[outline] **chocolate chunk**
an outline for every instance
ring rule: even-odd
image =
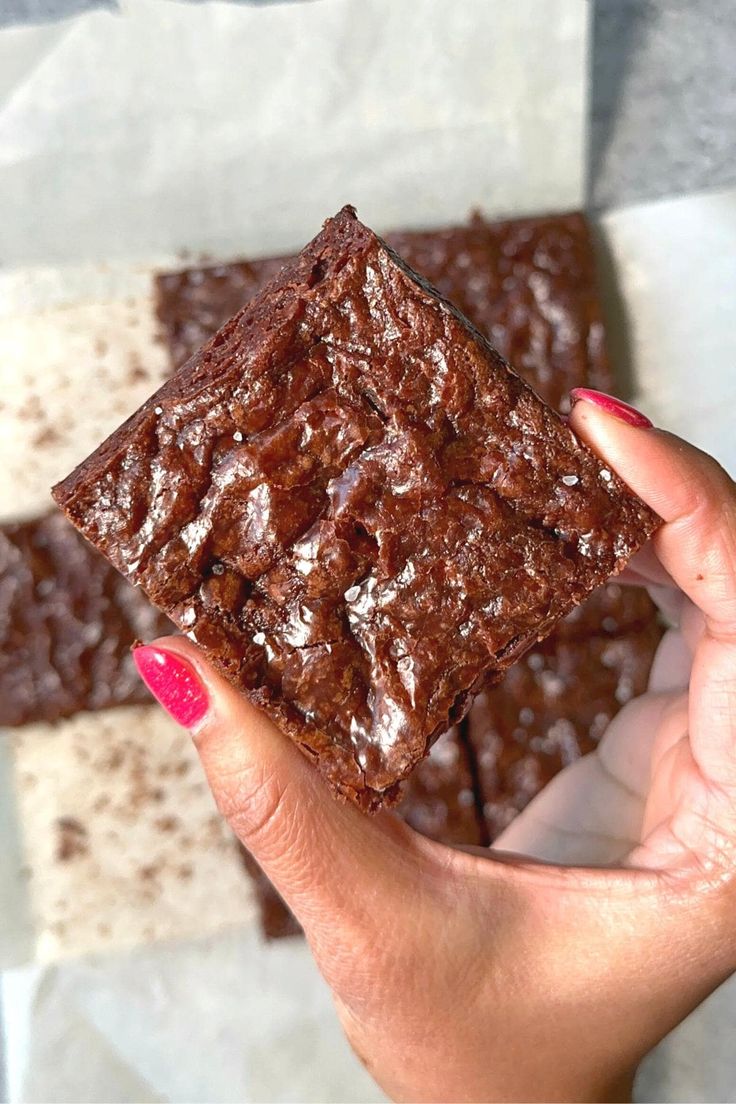
[[[270,715],[317,765],[335,790],[369,810],[398,797],[398,784],[444,732],[463,715],[480,686],[503,670],[626,561],[659,522],[535,395],[465,319],[418,277],[346,208],[176,375],[53,492],[79,529],[205,650],[220,671]]]
[[[653,658],[663,630],[654,620],[629,634],[613,638],[601,636],[571,642],[556,635],[533,649],[507,672],[502,682],[477,697],[468,717],[469,736],[475,756],[483,806],[490,838],[494,839],[560,769],[594,749],[611,720],[627,702],[645,691]]]
[[[578,213],[488,223],[477,215],[466,225],[424,232],[409,231],[389,234],[386,240],[405,261],[463,313],[550,405],[567,410],[567,395],[575,385],[612,390],[612,376],[605,348],[602,318],[596,287],[595,261],[587,220]],[[290,258],[278,258],[194,267],[156,277],[157,309],[175,366],[180,366],[271,279]]]
[[[136,638],[149,638],[171,631],[171,624],[98,553],[85,542],[61,514],[55,512],[39,519],[0,526],[0,725],[15,726],[40,721],[55,721],[83,710],[95,710],[150,700],[131,661],[130,646]]]

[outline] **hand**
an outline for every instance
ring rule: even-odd
[[[678,621],[657,652],[649,692],[620,711],[596,753],[567,769],[511,825],[493,851],[458,851],[423,839],[389,812],[370,818],[330,798],[320,777],[285,737],[212,671],[192,643],[177,637],[144,650],[149,684],[174,714],[191,727],[219,807],[297,915],[334,996],[340,1019],[358,1055],[390,1097],[414,1101],[622,1099],[629,1093],[636,1066],[647,1051],[736,968],[736,751],[736,488],[714,461],[668,434],[620,420],[587,395],[570,416],[575,429],[666,522],[634,568]],[[540,863],[523,855],[590,863],[589,868]],[[594,869],[614,856],[620,865]]]
[[[572,425],[668,522],[619,578],[645,586],[673,628],[667,632],[657,652],[646,693],[623,708],[609,726],[597,750],[560,774],[497,840],[496,847],[559,862],[596,865],[620,862],[623,866],[665,871],[699,866],[703,871],[729,869],[736,844],[736,583],[736,503],[733,483],[713,461],[673,437],[649,432],[630,446],[630,435],[587,403],[576,405]]]

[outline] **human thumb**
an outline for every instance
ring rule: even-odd
[[[137,647],[134,653],[137,668],[148,688],[174,719],[191,731],[217,805],[245,847],[250,851],[296,915],[314,944],[328,937],[332,947],[341,936],[348,942],[374,939],[376,928],[414,897],[423,869],[433,865],[433,845],[412,832],[399,819],[384,812],[370,817],[348,803],[336,800],[315,768],[277,727],[213,669],[195,645],[183,637],[170,637]]]

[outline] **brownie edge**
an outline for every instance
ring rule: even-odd
[[[82,533],[202,647],[215,666],[273,719],[317,765],[334,789],[369,810],[399,798],[399,785],[438,737],[465,713],[476,693],[622,565],[655,529],[659,521],[508,366],[468,321],[409,268],[345,207],[321,233],[54,492],[55,499]]]

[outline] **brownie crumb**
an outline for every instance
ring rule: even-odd
[[[56,427],[51,426],[47,426],[33,437],[31,443],[33,447],[40,448],[46,447],[60,443],[62,439],[62,435]]]

